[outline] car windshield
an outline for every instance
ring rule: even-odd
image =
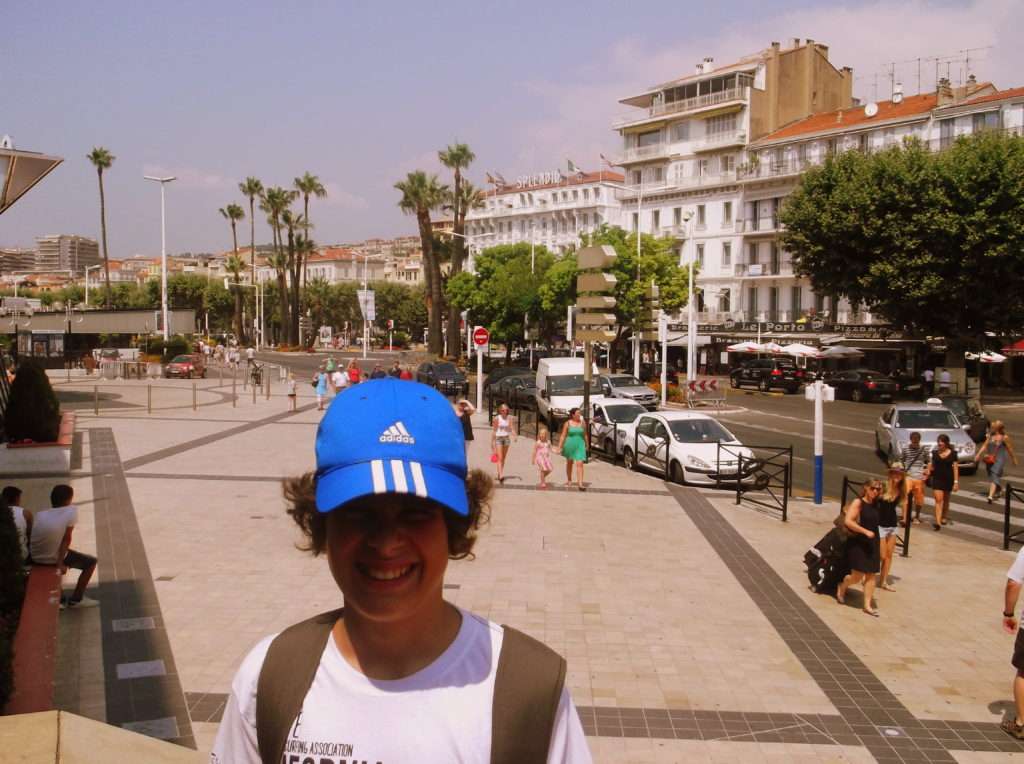
[[[641,386],[642,384],[637,378],[631,375],[617,375],[608,377],[609,380],[612,386],[618,387],[637,386]]]
[[[645,412],[644,407],[637,405],[619,405],[617,406],[606,406],[605,411],[609,421],[612,423],[633,423],[639,415]]]
[[[714,419],[683,419],[669,422],[669,426],[676,440],[685,443],[706,443],[722,441],[731,441],[735,440],[734,436]]]
[[[548,381],[549,393],[553,395],[582,395],[584,391],[584,378],[582,374],[577,375],[565,375],[548,377]],[[600,389],[596,380],[591,380],[591,393],[599,393]]]
[[[449,375],[458,373],[457,367],[451,363],[439,363],[434,366],[435,373]]]
[[[950,411],[942,409],[934,410],[914,410],[902,411],[898,413],[896,427],[903,429],[937,429],[941,430],[956,429],[958,425]]]
[[[191,363],[193,359],[187,355],[179,355],[172,360],[171,363]]]

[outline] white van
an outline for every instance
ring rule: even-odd
[[[539,360],[536,378],[538,421],[547,422],[550,429],[554,432],[558,422],[567,418],[571,408],[583,406],[584,380],[585,367],[583,358],[544,358]],[[598,380],[598,372],[595,364],[592,368],[590,399],[591,404],[604,400]]]

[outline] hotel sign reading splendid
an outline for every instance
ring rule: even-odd
[[[560,170],[555,170],[536,174],[518,176],[516,180],[516,186],[521,189],[533,186],[542,185],[549,185],[562,182],[565,178]]]

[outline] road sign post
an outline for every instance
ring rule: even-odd
[[[606,272],[615,262],[617,255],[613,247],[609,245],[584,247],[577,255],[577,269],[581,272],[577,277],[577,307],[580,311],[576,317],[576,328],[574,340],[579,338],[584,344],[584,384],[583,405],[584,429],[589,442],[590,396],[593,364],[592,359],[592,341],[612,342],[616,335],[614,328],[617,318],[613,310],[616,304],[613,293],[618,280],[613,274]]]
[[[476,408],[478,411],[482,409],[483,398],[482,394],[483,386],[483,356],[485,349],[489,343],[489,332],[484,326],[477,326],[473,331],[472,336],[473,342],[476,347],[477,355],[477,383]]]

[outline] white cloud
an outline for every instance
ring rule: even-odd
[[[698,27],[692,39],[684,39],[670,47],[656,47],[639,35],[626,36],[608,49],[608,56],[558,80],[531,81],[523,87],[537,100],[540,117],[527,121],[516,151],[503,159],[505,176],[563,165],[567,157],[586,169],[597,169],[599,152],[609,153],[620,143],[610,126],[615,117],[631,110],[617,102],[654,84],[693,73],[695,64],[710,55],[720,66],[767,47],[772,40],[787,46],[791,37],[811,38],[829,46],[830,61],[837,67],[852,66],[855,72],[854,95],[864,99],[874,98],[877,73],[877,98],[888,98],[888,63],[896,62],[896,79],[902,82],[906,93],[917,92],[917,59],[950,54],[969,48],[989,48],[971,52],[971,71],[981,80],[992,80],[1000,89],[1024,85],[1024,48],[1016,39],[1024,25],[1024,4],[1016,0],[977,0],[955,6],[919,0],[898,4],[874,2],[854,7],[836,6],[796,10],[768,19],[751,19],[716,35]],[[921,91],[933,90],[935,62],[921,62]],[[954,86],[967,75],[955,62],[948,69]]]

